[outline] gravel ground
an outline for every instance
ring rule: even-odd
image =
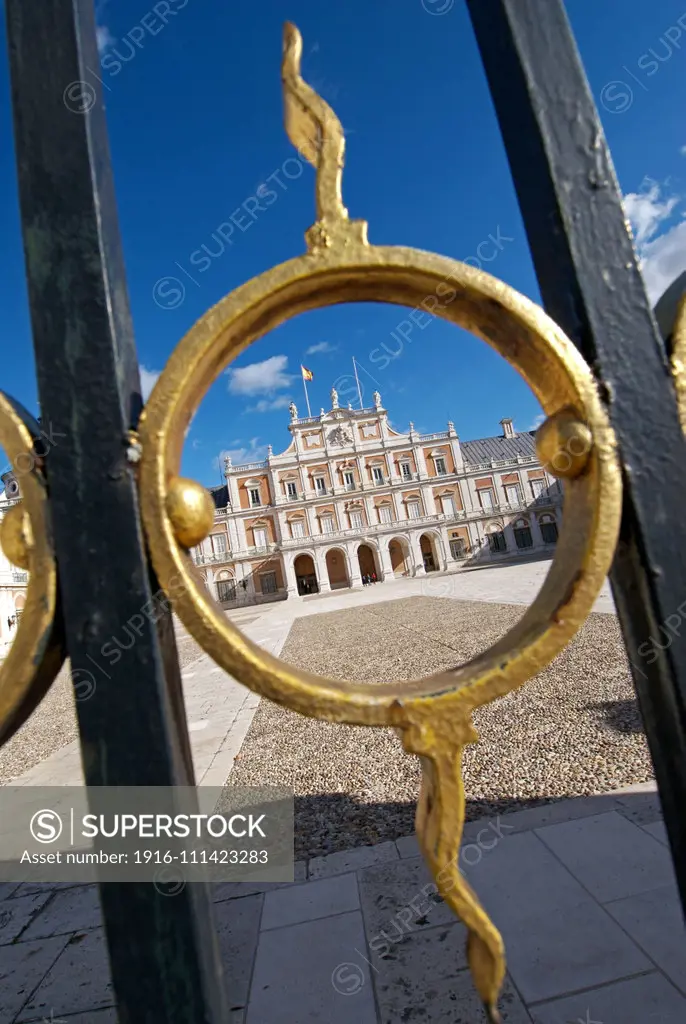
[[[476,712],[474,719],[481,742],[466,749],[464,767],[468,819],[570,796],[586,795],[652,779],[653,774],[617,621],[614,615],[595,613],[556,661],[518,691]],[[335,725],[307,718],[262,700],[230,777],[230,785],[293,784],[296,795],[296,859],[307,858],[359,845],[397,838],[414,832],[414,814],[420,779],[419,760],[403,752],[399,739],[392,730]],[[523,606],[415,597],[376,605],[296,619],[281,655],[286,661],[312,672],[373,683],[415,678],[458,664],[487,648],[523,615]]]
[[[78,734],[73,691],[68,663],[66,663],[43,700],[26,723],[0,750],[0,784],[5,784],[27,771],[41,761],[77,738]],[[199,658],[203,652],[191,637],[176,638],[180,664],[182,668]]]

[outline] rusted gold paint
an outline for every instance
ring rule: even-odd
[[[30,467],[20,474],[22,502],[8,510],[3,518],[0,536],[3,551],[9,560],[29,573],[25,604],[8,654],[0,664],[0,744],[4,743],[28,717],[45,693],[57,674],[64,659],[60,625],[56,611],[57,597],[56,569],[51,537],[44,479],[38,467],[29,431],[9,401],[0,392],[0,444],[13,465],[24,464]]]
[[[548,664],[570,640],[589,614],[612,561],[620,519],[621,483],[613,434],[589,370],[572,343],[538,306],[486,273],[439,255],[406,248],[369,245],[365,221],[350,221],[340,198],[344,135],[334,113],[299,77],[300,35],[292,26],[285,26],[283,77],[288,137],[316,165],[317,222],[306,232],[307,253],[269,270],[225,297],[202,317],[176,347],[150,398],[140,426],[142,453],[139,482],[144,523],[155,569],[168,594],[174,591],[174,609],[194,637],[221,666],[254,691],[304,714],[331,721],[400,728],[406,749],[421,756],[425,770],[417,815],[418,838],[442,896],[469,927],[468,957],[476,986],[492,1022],[498,1021],[497,998],[506,971],[502,939],[456,865],[466,804],[459,762],[465,744],[478,741],[471,720],[473,710],[518,687]],[[339,303],[367,300],[425,309],[481,337],[514,366],[531,387],[550,421],[551,456],[557,453],[565,436],[587,439],[584,464],[565,479],[564,521],[553,565],[536,599],[516,626],[493,647],[465,664],[420,680],[377,686],[318,677],[284,664],[248,640],[213,601],[178,538],[168,512],[169,489],[176,487],[185,433],[196,407],[216,377],[251,343],[298,313]]]
[[[686,434],[686,292],[681,298],[672,335],[672,355],[671,362],[672,372],[675,384],[679,414],[682,430]]]

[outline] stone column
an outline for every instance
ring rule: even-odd
[[[252,581],[248,579],[250,574],[248,563],[238,562],[235,567],[236,591],[236,600],[237,606],[243,606],[254,603],[254,588],[252,585]]]
[[[287,592],[287,599],[299,598],[296,578],[293,566],[294,559],[288,554],[284,553],[283,560],[283,569]]]
[[[533,546],[534,549],[541,549],[547,547],[544,543],[537,516],[533,511],[528,516],[532,536]]]
[[[424,507],[424,514],[429,515],[434,515],[442,511],[437,506],[433,491],[433,487],[430,485],[422,485],[420,489]]]
[[[360,482],[360,488],[363,489],[370,486],[367,475],[367,471],[364,462],[364,457],[360,456],[356,456],[356,462],[357,464]]]
[[[425,575],[426,571],[424,565],[422,551],[421,553],[420,538],[421,534],[418,532],[413,532],[409,534],[410,546],[410,557],[412,576],[418,576]]]
[[[374,503],[374,499],[371,497],[364,497],[364,504],[366,515],[367,525],[370,527],[378,525],[378,518],[376,514],[376,509]]]
[[[420,444],[414,442],[413,449],[420,480],[424,479],[428,479],[429,475],[428,473],[424,451]]]
[[[515,541],[513,525],[514,519],[510,519],[505,525],[503,531],[505,535],[507,547],[506,555],[520,555],[520,550]]]
[[[362,581],[359,560],[356,551],[356,546],[355,542],[347,542],[346,547],[350,568],[350,583],[352,588],[361,587]]]
[[[386,581],[390,579],[394,579],[394,574],[392,568],[388,544],[388,537],[384,536],[379,537],[379,554],[381,565],[383,581]]]
[[[331,591],[331,589],[325,557],[323,550],[320,548],[315,551],[315,570],[317,577],[320,593],[326,593]]]

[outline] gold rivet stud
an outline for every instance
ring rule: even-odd
[[[28,569],[30,552],[32,545],[32,538],[29,517],[20,503],[10,508],[0,523],[0,547],[6,558],[13,564],[22,569]]]
[[[209,492],[197,482],[185,478],[177,477],[170,482],[166,497],[166,509],[178,543],[188,549],[198,545],[209,533],[214,521],[215,507]]]
[[[573,410],[568,408],[560,410],[545,420],[536,432],[536,446],[539,458],[545,469],[555,477],[566,479],[574,479],[583,472],[588,462],[593,445],[593,435],[587,424],[583,422]]]

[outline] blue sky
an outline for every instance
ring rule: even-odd
[[[536,301],[540,300],[500,136],[463,0],[353,0],[335,5],[309,0],[228,3],[224,0],[113,0],[97,6],[103,80],[131,305],[145,386],[150,386],[179,339],[208,308],[241,283],[304,250],[303,233],[314,221],[314,173],[291,146],[283,129],[280,72],[282,23],[291,19],[303,32],[303,76],[332,104],[348,135],[343,199],[352,217],[367,219],[371,242],[409,245],[477,263]],[[350,357],[356,356],[366,403],[377,387],[395,427],[405,430],[411,419],[420,431],[442,430],[450,417],[464,440],[499,432],[499,419],[511,415],[518,429],[531,429],[539,413],[538,404],[518,376],[482,342],[435,320],[400,351],[391,334],[404,317],[401,308],[354,304],[299,316],[252,346],[211,388],[189,429],[183,471],[207,484],[219,483],[218,454],[229,451],[236,462],[263,458],[268,442],[279,452],[288,442],[288,402],[294,398],[302,416],[306,412],[299,363],[313,370],[310,398],[313,413],[330,406],[329,389],[336,382],[343,402],[356,401]],[[608,138],[653,299],[686,265],[686,126],[683,115],[686,92],[686,0],[602,0],[568,0],[568,10]],[[1,387],[38,412],[17,202],[7,70],[5,61],[0,72],[0,155],[2,351]],[[263,197],[252,219],[240,212],[247,199]]]

